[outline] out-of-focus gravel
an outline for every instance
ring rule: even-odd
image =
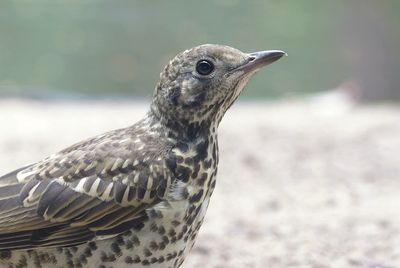
[[[219,267],[354,267],[379,268],[400,267],[400,108],[386,105],[348,107],[341,109],[316,105],[303,101],[288,101],[276,103],[238,103],[228,112],[220,126],[220,163],[218,182],[204,223],[195,246],[183,267],[190,268]],[[7,99],[0,101],[0,173],[5,173],[21,166],[38,160],[79,140],[108,130],[130,125],[145,114],[147,104],[136,102],[38,102]]]

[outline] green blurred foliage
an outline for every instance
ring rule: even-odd
[[[251,1],[227,0],[193,1],[176,1],[100,0],[96,1],[82,0],[25,0],[13,1],[1,0],[0,8],[0,91],[11,91],[26,95],[28,91],[61,92],[69,94],[81,93],[93,96],[104,94],[116,96],[127,95],[148,96],[152,94],[159,73],[170,57],[187,48],[204,43],[226,44],[248,52],[270,49],[281,49],[287,51],[289,56],[260,73],[251,81],[251,89],[243,94],[249,97],[270,97],[313,92],[332,88],[348,78],[350,69],[345,53],[338,48],[337,22],[341,20],[338,15],[346,6],[347,1],[298,1],[294,0],[278,1],[267,0]],[[393,17],[398,17],[399,13],[393,12]]]

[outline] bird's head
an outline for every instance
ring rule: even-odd
[[[152,108],[159,116],[171,121],[175,124],[185,124],[206,122],[218,124],[226,111],[233,103],[239,95],[253,74],[262,67],[267,65],[277,60],[287,53],[276,50],[264,51],[252,53],[244,53],[234,48],[228,46],[205,44],[183,51],[173,58],[166,66],[160,76],[160,80],[156,88],[153,101]]]

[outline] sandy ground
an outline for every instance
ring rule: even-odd
[[[220,127],[220,165],[218,182],[203,226],[195,247],[183,267],[187,268],[224,267],[357,267],[378,268],[400,267],[400,108],[389,106],[346,107],[338,109],[300,101],[287,101],[276,103],[237,103],[227,114]],[[42,158],[79,140],[112,129],[131,125],[145,113],[146,104],[133,102],[91,102],[79,103],[57,102],[53,103],[11,100],[0,100],[0,174]]]

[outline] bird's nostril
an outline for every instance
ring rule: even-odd
[[[249,59],[250,62],[255,60],[257,58],[254,56],[250,56]]]

